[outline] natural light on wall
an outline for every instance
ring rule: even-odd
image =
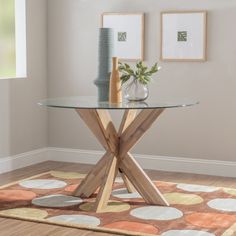
[[[25,4],[25,0],[0,0],[0,79],[15,78],[27,78],[26,53],[26,25]]]

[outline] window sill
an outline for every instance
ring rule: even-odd
[[[26,79],[29,77],[25,76],[21,76],[23,77],[0,77],[0,82],[2,80],[6,80],[19,79]]]

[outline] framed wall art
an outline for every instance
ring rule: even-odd
[[[162,12],[161,15],[161,60],[166,61],[206,61],[207,53],[207,11],[192,11],[176,12],[172,11],[170,12]]]
[[[115,46],[114,44],[115,50],[115,55],[122,60],[144,60],[144,13],[103,13],[102,16],[102,28],[114,28]]]

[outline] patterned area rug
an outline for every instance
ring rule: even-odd
[[[214,187],[198,185],[180,184],[165,182],[154,181],[171,205],[170,207],[152,206],[147,206],[138,193],[129,194],[125,189],[121,178],[117,178],[114,187],[110,201],[108,206],[103,213],[95,213],[91,212],[96,194],[88,199],[82,199],[77,197],[73,197],[72,193],[84,177],[85,175],[79,173],[51,171],[34,177],[7,185],[0,188],[0,216],[12,218],[46,223],[105,232],[113,232],[122,235],[149,235],[172,236],[231,236],[236,235],[236,189]]]

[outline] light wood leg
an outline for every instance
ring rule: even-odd
[[[77,113],[79,114],[82,119],[97,138],[98,140],[107,151],[104,156],[90,172],[75,191],[74,194],[76,196],[81,196],[90,197],[97,189],[101,185],[103,176],[105,173],[106,166],[109,164],[109,159],[118,152],[118,145],[119,139],[115,128],[113,124],[110,116],[108,112],[104,110],[99,110],[91,109],[93,110],[81,109],[76,109]]]
[[[119,170],[120,174],[124,182],[124,184],[128,192],[128,193],[132,193],[137,192],[137,191],[133,185],[125,174],[120,168]]]
[[[97,189],[101,184],[102,182],[103,177],[105,174],[106,167],[112,155],[109,151],[105,153],[105,154],[96,165],[88,174],[85,178],[81,183],[78,188],[74,191],[74,196],[83,197],[90,197]]]
[[[107,205],[110,197],[114,181],[119,170],[126,186],[129,192],[133,192],[137,190],[148,204],[161,205],[168,206],[168,203],[157,188],[129,152],[129,151],[138,141],[151,126],[153,122],[157,119],[164,109],[157,110],[153,109],[143,110],[136,116],[136,110],[129,110],[125,111],[118,133],[116,130],[109,114],[106,110],[100,110],[90,109],[86,110],[78,109],[77,112],[97,138],[106,151],[105,155],[89,173],[74,193],[75,196],[82,196],[89,197],[100,187],[96,200],[94,208],[95,212],[102,212]]]
[[[89,128],[97,138],[98,140],[106,150],[110,150],[111,152],[116,154],[118,151],[118,143],[119,141],[117,133],[114,125],[109,114],[106,110],[99,110],[93,109],[89,110],[85,109],[76,109],[77,112],[85,123],[86,123]]]
[[[122,134],[120,138],[120,149],[119,154],[121,158],[135,145],[144,134],[151,126],[153,123],[164,110],[165,109],[152,110],[154,109],[147,109],[149,110],[144,109],[144,110],[140,112],[136,118]]]
[[[133,122],[137,114],[137,110],[131,109],[133,110],[127,110],[125,111],[119,128],[118,135],[120,137],[131,123]],[[124,182],[125,186],[126,187],[128,192],[131,193],[136,192],[136,190],[135,188],[124,173],[121,171],[119,171],[122,178]]]
[[[118,166],[118,162],[117,157],[114,156],[113,158],[110,158],[109,163],[106,168],[105,175],[103,176],[103,180],[96,199],[95,205],[95,209],[94,209],[97,213],[102,212],[103,209],[106,208],[107,205],[111,194],[114,181],[117,174]]]
[[[125,157],[122,160],[120,167],[135,187],[140,194],[145,200],[148,204],[157,205],[162,205],[166,206],[170,205],[168,203],[157,188],[153,183],[151,180],[131,155],[130,153],[127,153]]]
[[[126,110],[124,113],[119,129],[118,134],[120,137],[121,135],[134,120],[137,114],[137,110],[133,110],[134,109],[130,110]]]

